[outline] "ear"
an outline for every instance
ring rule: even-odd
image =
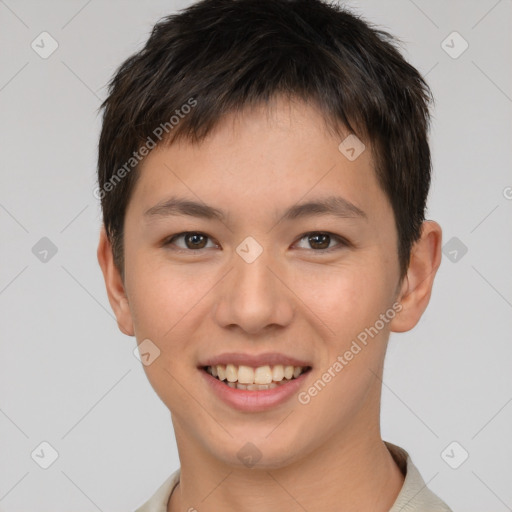
[[[129,336],[134,336],[134,332],[132,318],[124,285],[119,272],[114,263],[112,249],[105,230],[104,225],[102,225],[97,253],[98,261],[102,271],[110,304],[116,316],[119,329],[125,334]]]
[[[422,225],[422,233],[420,238],[412,247],[409,265],[406,275],[403,280],[398,298],[403,308],[390,323],[390,329],[394,332],[404,332],[413,328],[419,321],[429,302],[435,276],[441,262],[441,251],[442,231],[440,225],[433,221],[425,221]]]

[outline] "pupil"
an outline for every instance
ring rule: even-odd
[[[322,247],[316,247],[317,248],[326,248],[329,246],[329,242],[330,236],[326,234],[316,234],[318,235],[314,235],[309,238],[311,244],[315,249],[315,244],[316,246],[320,245]],[[323,242],[318,243],[313,240],[318,239],[320,238]]]
[[[199,242],[200,244],[201,240],[199,239],[203,239],[203,243],[205,238],[203,235],[199,234],[191,234],[187,236],[187,246],[190,241],[192,245],[192,248],[203,248],[205,244],[204,243],[200,246],[196,243]]]

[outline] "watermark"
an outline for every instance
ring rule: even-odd
[[[260,256],[263,251],[263,247],[252,237],[248,236],[237,246],[236,250],[237,254],[241,257],[249,264],[253,262]]]
[[[354,134],[350,134],[339,144],[338,149],[349,161],[354,161],[362,154],[366,147],[362,141]]]
[[[303,391],[298,394],[298,400],[302,405],[306,405],[310,403],[311,399],[318,395],[334,377],[340,373],[368,343],[368,336],[372,339],[403,309],[402,303],[395,302],[385,313],[379,315],[379,319],[371,326],[360,332],[352,343],[349,349],[345,351],[343,355],[338,355],[336,360],[306,391]]]
[[[448,465],[453,469],[457,469],[468,459],[469,455],[467,451],[461,444],[456,441],[452,441],[441,453],[441,457],[445,462]]]
[[[456,263],[461,260],[468,251],[468,247],[457,237],[453,237],[442,247],[442,252],[452,263]]]
[[[42,263],[46,263],[50,261],[55,255],[58,251],[57,247],[50,239],[46,237],[42,237],[32,248],[32,252]]]
[[[136,359],[143,363],[144,366],[149,366],[159,357],[161,352],[157,345],[149,339],[144,339],[141,343],[137,345],[133,351],[133,355],[134,355]]]
[[[254,467],[257,463],[262,457],[262,453],[257,447],[257,446],[250,442],[248,442],[238,451],[237,455],[238,459],[247,467],[250,468]]]
[[[441,43],[441,48],[453,59],[457,59],[468,49],[469,45],[459,32],[453,30]]]
[[[508,200],[512,200],[512,186],[508,186],[503,189],[503,196]]]
[[[193,98],[189,98],[180,108],[175,110],[175,114],[170,117],[169,121],[161,124],[153,130],[152,135],[148,136],[144,144],[139,147],[138,151],[134,151],[132,155],[109,179],[102,187],[96,187],[93,193],[96,199],[103,199],[107,193],[111,192],[123,178],[133,170],[143,158],[149,154],[149,152],[157,146],[157,141],[161,141],[164,137],[172,131],[186,115],[190,113],[193,107],[197,106],[197,100]]]
[[[43,441],[31,452],[31,456],[34,461],[43,469],[47,469],[59,458],[59,454],[55,448],[47,441]]]
[[[52,37],[52,35],[45,31],[43,31],[33,40],[31,44],[31,48],[43,59],[47,59],[58,49],[59,45],[57,41]]]

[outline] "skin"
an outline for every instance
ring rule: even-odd
[[[180,455],[181,479],[168,504],[168,512],[233,510],[254,511],[389,511],[405,480],[380,437],[380,408],[382,368],[389,334],[413,329],[428,304],[435,274],[441,260],[441,228],[433,220],[424,222],[421,239],[414,245],[407,275],[400,281],[397,247],[397,233],[392,208],[375,175],[370,146],[352,163],[337,148],[343,138],[328,132],[321,114],[311,105],[276,98],[271,108],[260,106],[224,117],[211,135],[199,144],[184,141],[155,149],[145,159],[125,216],[125,283],[114,266],[110,244],[102,229],[97,255],[105,280],[108,296],[121,331],[141,342],[148,337],[162,352],[144,371],[155,391],[170,410]],[[310,362],[312,369],[300,390],[306,390],[349,348],[356,335],[373,324],[397,301],[403,309],[305,406],[295,398],[264,412],[241,413],[220,401],[197,374],[200,361],[223,352],[281,352]],[[365,212],[366,218],[340,218],[328,215],[278,222],[286,208],[299,202],[338,194]],[[184,216],[157,217],[145,221],[143,212],[174,194],[225,210],[225,222]],[[250,235],[264,248],[262,254],[250,265],[236,253],[236,247]],[[236,455],[249,440],[263,455],[254,468],[246,468]],[[345,238],[350,245],[342,245],[334,235],[329,243],[330,253],[303,235],[321,231]],[[188,230],[209,236],[198,251],[184,236],[165,246],[171,236]]]

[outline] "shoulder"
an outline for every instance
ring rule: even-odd
[[[402,448],[389,442],[385,442],[395,461],[405,475],[404,484],[395,502],[389,512],[453,512],[445,502],[444,502],[428,488],[418,470],[412,461],[408,453]]]
[[[178,483],[180,474],[180,469],[178,469],[165,480],[156,491],[145,503],[135,510],[135,512],[167,512],[167,505],[172,492]]]

